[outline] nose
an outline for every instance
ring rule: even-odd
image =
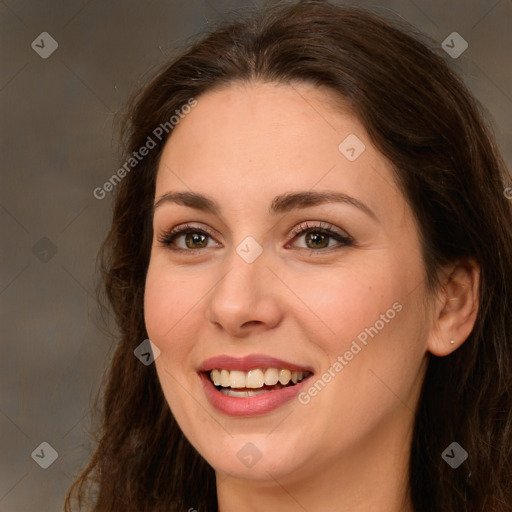
[[[226,262],[226,269],[208,297],[208,304],[206,310],[206,319],[218,329],[222,329],[228,334],[234,337],[245,337],[254,332],[262,332],[276,327],[282,321],[284,303],[282,295],[283,285],[267,265],[268,261],[264,252],[254,261],[250,263],[246,261],[234,250],[232,255]]]

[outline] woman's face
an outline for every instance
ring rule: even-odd
[[[346,463],[356,467],[395,447],[397,454],[406,445],[426,366],[426,343],[432,326],[425,308],[426,287],[418,233],[411,210],[395,184],[390,163],[376,150],[358,119],[334,106],[332,93],[306,84],[284,85],[255,83],[250,85],[234,84],[200,96],[196,107],[179,122],[164,148],[157,175],[154,218],[154,238],[145,289],[145,316],[148,336],[161,352],[155,363],[165,397],[185,436],[218,472],[258,480],[298,478]]]

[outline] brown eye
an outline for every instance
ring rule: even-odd
[[[304,238],[304,246],[299,246],[299,249],[304,250],[311,250],[311,252],[324,251],[328,249],[332,249],[349,246],[353,245],[353,240],[349,235],[345,235],[324,224],[316,225],[317,226],[306,223],[297,228],[294,232],[295,239],[299,239]],[[292,247],[288,243],[287,248]],[[333,241],[336,243],[331,243]]]
[[[162,236],[157,240],[161,243],[172,250],[179,251],[186,251],[190,252],[196,250],[208,248],[208,243],[212,236],[204,230],[202,229],[190,226],[186,226],[186,227],[174,229],[170,232]]]
[[[308,245],[309,248],[316,249],[322,249],[328,247],[329,243],[329,236],[325,234],[318,232],[312,231],[307,234],[305,238],[307,244],[311,243],[312,247]]]
[[[204,248],[207,244],[207,240],[205,244],[205,241],[208,235],[202,235],[204,234],[190,232],[183,235],[184,236],[186,246],[191,249]]]

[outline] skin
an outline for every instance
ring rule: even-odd
[[[155,363],[165,397],[184,434],[217,473],[219,511],[307,510],[336,511],[413,511],[408,499],[407,468],[413,420],[430,352],[442,356],[460,347],[475,324],[479,272],[474,262],[461,262],[443,270],[442,286],[434,297],[428,295],[418,233],[412,212],[395,183],[391,164],[372,144],[362,124],[329,91],[307,84],[232,84],[199,96],[197,105],[174,130],[163,151],[157,175],[155,202],[169,191],[193,191],[207,195],[221,207],[220,215],[165,201],[154,210],[154,238],[145,290],[145,317],[149,337],[161,352]],[[206,397],[196,370],[206,358],[223,354],[238,356],[261,353],[313,368],[315,381],[345,353],[361,332],[373,325],[397,302],[403,307],[306,405],[295,399],[271,412],[249,418],[233,418],[213,409]],[[376,218],[346,203],[326,203],[271,216],[267,209],[277,194],[310,190],[344,192],[369,206]],[[327,237],[328,249],[305,237],[315,229],[295,236],[289,232],[306,221],[314,227],[321,221],[354,238],[353,246],[343,246]],[[211,237],[188,242],[199,250],[187,249],[183,235],[173,241],[189,253],[174,251],[158,239],[184,222],[213,232]],[[355,134],[367,147],[355,161],[349,161],[337,147],[350,134]],[[264,251],[253,263],[247,263],[235,250],[248,235],[256,239]],[[254,444],[262,455],[256,464],[247,468],[236,455],[248,441]]]

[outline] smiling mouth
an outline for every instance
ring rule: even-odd
[[[214,369],[207,373],[208,377],[218,391],[227,396],[244,398],[255,396],[284,388],[293,386],[312,375],[312,372],[275,368],[257,368],[247,372],[238,370]]]

